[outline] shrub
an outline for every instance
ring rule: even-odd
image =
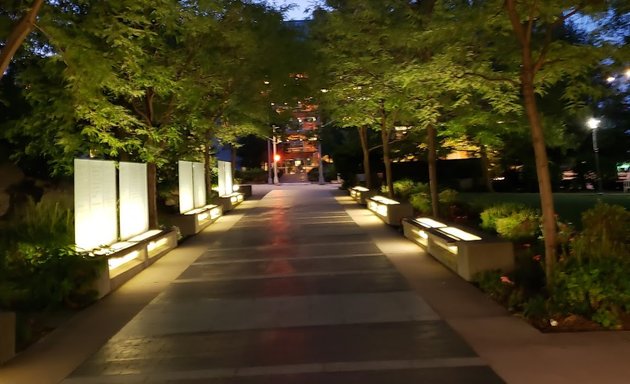
[[[268,171],[260,168],[252,168],[244,170],[235,170],[235,178],[238,183],[263,183],[267,182],[268,178]]]
[[[487,208],[482,211],[480,215],[481,222],[480,226],[485,230],[496,232],[496,220],[498,219],[507,217],[516,212],[526,209],[524,205],[512,203],[502,203]]]
[[[570,251],[556,267],[553,290],[553,302],[557,310],[563,313],[575,313],[589,318],[605,327],[616,327],[619,323],[621,313],[630,311],[630,252],[628,245],[628,227],[630,223],[630,214],[622,207],[599,203],[593,208],[584,212],[582,216],[583,231],[570,241]]]
[[[74,243],[74,216],[72,210],[64,208],[57,202],[49,201],[41,201],[36,203],[31,198],[24,206],[14,212],[9,225],[3,230],[4,240],[5,244],[15,243],[23,241],[33,244],[51,246],[62,246]]]
[[[410,203],[415,210],[422,214],[431,214],[432,209],[431,204],[431,200],[429,194],[423,192],[419,192],[411,195],[409,199]]]
[[[479,288],[481,290],[494,300],[504,305],[508,305],[510,298],[514,291],[514,283],[508,276],[503,274],[500,270],[488,270],[477,274],[474,278],[473,281]]]
[[[506,217],[496,219],[495,223],[496,227],[496,232],[503,238],[513,241],[519,241],[535,239],[539,233],[540,229],[540,216],[535,210],[529,209],[523,209],[523,210],[515,212]]]
[[[630,261],[617,258],[597,258],[584,263],[576,259],[568,259],[559,264],[554,277],[553,294],[552,298],[555,309],[563,313],[570,313],[582,315],[595,321],[605,327],[615,327],[620,323],[620,313],[630,311],[630,265]]]
[[[409,179],[400,179],[402,180],[397,180],[393,182],[394,194],[399,198],[407,200],[411,194],[417,190],[416,183]]]
[[[448,206],[457,202],[458,193],[456,190],[450,189],[445,189],[439,193],[439,201],[440,203]]]
[[[0,307],[15,310],[37,310],[64,307],[79,307],[87,305],[96,299],[97,291],[92,288],[92,284],[104,268],[106,262],[104,258],[93,258],[77,251],[71,245],[59,248],[45,247],[23,243],[19,243],[15,249],[6,256],[3,267],[4,272],[0,284]]]

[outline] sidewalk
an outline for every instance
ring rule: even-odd
[[[306,185],[262,186],[255,186],[254,197],[163,258],[101,302],[84,311],[0,369],[0,384],[43,383],[105,383],[384,383],[502,383],[626,383],[630,374],[630,332],[611,332],[564,334],[542,334],[519,319],[511,316],[469,284],[455,276],[417,247],[332,186]],[[262,200],[255,199],[270,191]]]

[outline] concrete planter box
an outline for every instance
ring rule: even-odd
[[[182,237],[190,236],[198,233],[218,219],[224,213],[223,206],[211,204],[189,211],[174,218],[173,222],[180,230]]]
[[[361,205],[366,205],[369,198],[374,196],[378,193],[376,191],[367,189],[366,187],[356,186],[349,189],[350,196]]]
[[[376,195],[367,199],[367,208],[373,212],[382,220],[386,223],[393,226],[400,226],[403,218],[409,217],[413,217],[413,207],[408,203],[402,203],[382,196]]]
[[[419,245],[435,258],[467,281],[471,281],[479,272],[498,269],[507,272],[514,270],[514,248],[511,242],[457,225],[452,225],[426,217],[403,220],[403,231],[405,236]]]
[[[177,232],[173,230],[164,231],[160,230],[152,230],[122,242],[116,243],[107,248],[94,251],[96,257],[106,257],[108,262],[107,266],[94,283],[94,288],[99,292],[98,297],[100,298],[119,287],[138,273],[156,261],[165,254],[177,246]]]
[[[0,365],[1,365],[13,358],[15,354],[16,342],[16,316],[14,312],[8,312],[0,311]]]
[[[215,199],[215,204],[222,206],[223,212],[227,212],[233,209],[242,202],[244,201],[244,193],[235,192],[228,195],[220,196]]]
[[[252,185],[244,184],[239,184],[237,193],[238,192],[243,194],[245,199],[246,199],[252,196]]]

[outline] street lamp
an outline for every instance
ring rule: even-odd
[[[319,167],[319,171],[318,169],[319,177],[319,185],[324,185],[325,183],[323,167],[322,150],[321,139],[319,139],[318,142],[318,147]]]
[[[277,141],[275,133],[276,126],[273,126],[272,141],[273,139],[273,180],[274,184],[279,184],[279,182],[277,168],[278,155],[277,154]]]
[[[272,162],[271,143],[271,139],[267,137],[267,150],[268,178],[268,184],[272,184],[273,183],[272,172]]]
[[[594,150],[596,169],[596,175],[598,187],[598,193],[603,194],[602,178],[601,178],[599,158],[599,151],[597,143],[597,136],[596,132],[602,120],[592,117],[587,120],[587,126],[591,129],[592,133],[593,150]]]

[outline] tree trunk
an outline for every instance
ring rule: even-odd
[[[551,288],[553,276],[553,271],[556,259],[557,235],[554,203],[548,164],[548,160],[544,138],[542,123],[538,112],[533,83],[533,77],[525,64],[523,68],[522,85],[525,109],[530,125],[532,139],[532,143],[534,150],[537,175],[543,222],[543,233],[545,249],[545,270],[547,281],[547,286]]]
[[[432,124],[427,127],[428,160],[429,174],[429,183],[432,213],[435,218],[439,217],[439,200],[437,180],[437,170],[436,163],[437,165],[436,134],[436,129]]]
[[[231,164],[232,175],[234,175],[236,170],[237,160],[237,156],[236,149],[234,145],[235,144],[230,144]]]
[[[484,145],[480,145],[481,164],[482,170],[482,176],[487,192],[494,192],[491,180],[489,174],[489,170],[490,164],[487,151],[487,147]]]
[[[211,135],[207,135],[206,139],[204,143],[203,153],[204,165],[204,171],[206,187],[206,195],[208,199],[212,196],[212,182],[211,161],[211,142],[207,137]]]
[[[35,20],[44,1],[42,0],[35,0],[31,8],[27,12],[12,29],[7,39],[4,47],[0,53],[0,79],[2,78],[10,63],[13,57],[25,39],[35,26]]]
[[[367,130],[368,130],[367,126],[358,127],[358,129],[361,145],[363,156],[363,165],[365,176],[366,188],[371,189],[372,187],[371,170],[370,165],[369,152]]]
[[[381,128],[381,138],[383,146],[383,159],[388,195],[389,198],[394,198],[393,181],[391,171],[390,146],[390,132],[385,125],[385,123],[383,120]]]
[[[153,162],[147,162],[147,182],[148,200],[149,222],[149,229],[157,229],[159,226],[158,220],[157,197],[157,165]]]
[[[544,138],[544,132],[537,105],[535,95],[534,79],[536,74],[537,66],[532,58],[531,25],[533,20],[531,15],[526,26],[530,28],[525,28],[523,21],[517,10],[517,2],[513,0],[506,0],[504,4],[509,19],[520,47],[522,56],[521,75],[521,84],[524,106],[530,126],[535,157],[536,168],[543,219],[543,233],[545,249],[545,270],[547,287],[552,288],[553,272],[556,259],[557,235],[555,212],[548,164],[548,160]]]

